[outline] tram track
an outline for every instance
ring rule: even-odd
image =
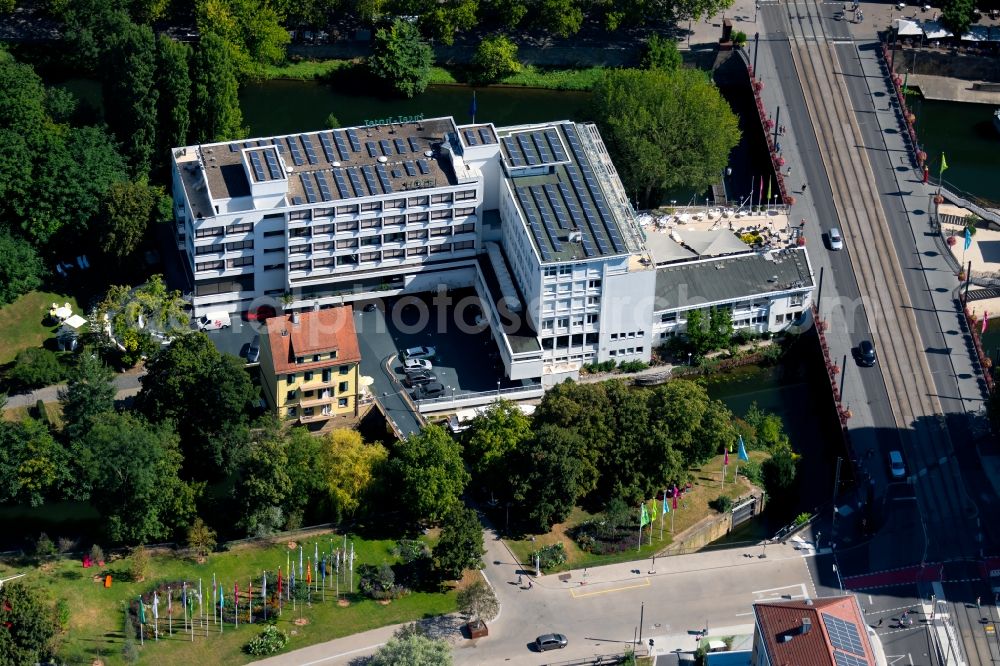
[[[950,533],[963,546],[958,550],[970,556],[976,547],[970,517],[975,511],[960,485],[960,476],[954,462],[952,442],[943,419],[942,409],[927,361],[900,262],[875,183],[874,172],[844,78],[843,69],[823,19],[820,6],[812,0],[801,0],[783,5],[793,62],[803,89],[807,110],[813,123],[853,270],[859,285],[872,335],[880,354],[880,365],[901,447],[916,477],[913,485],[925,530],[925,547],[920,562],[930,561],[931,534]],[[856,57],[857,51],[852,42],[848,52]],[[948,543],[950,553],[955,553],[954,543]]]

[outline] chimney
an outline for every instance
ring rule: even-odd
[[[297,326],[299,323],[299,316],[298,312],[294,311],[291,314],[291,320],[292,324]]]
[[[811,629],[812,625],[810,618],[802,618],[802,624],[800,628],[798,633],[801,635],[805,635],[809,633]]]

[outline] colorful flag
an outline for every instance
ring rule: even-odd
[[[218,588],[218,603],[220,611],[221,612],[225,605],[224,602],[224,591],[221,585]]]
[[[312,563],[307,560],[308,565],[306,569],[306,579],[307,585],[312,585]]]
[[[988,311],[984,311],[982,323],[981,334],[985,333],[988,327],[989,315]]]
[[[943,152],[942,154],[940,170],[941,173],[948,168],[948,166],[945,155]]]
[[[167,591],[167,608],[168,616],[172,616],[172,596],[170,588],[168,586]]]
[[[724,454],[724,465],[728,467],[729,461],[729,452],[727,449]]]
[[[280,599],[283,589],[282,580],[282,576],[280,567],[280,565],[278,569],[277,584],[278,594]]]
[[[658,512],[657,501],[655,497],[652,500],[652,506],[651,519],[656,517],[654,516],[656,516]]]
[[[141,625],[145,625],[146,623],[145,608],[141,596],[138,596],[139,610],[139,620]]]
[[[971,245],[972,241],[972,237],[970,229],[966,226],[964,237],[964,250],[968,250]]]
[[[159,598],[156,590],[154,590],[154,594],[152,608],[154,620],[158,620],[158,612]]]
[[[763,197],[764,177],[762,176],[760,180],[758,198],[758,203],[759,205],[760,201]]]
[[[650,522],[650,516],[649,516],[645,502],[644,501],[641,505],[640,527],[643,527]]]
[[[768,177],[768,185],[767,198],[767,202],[770,202],[772,197],[772,182],[770,177]]]
[[[742,435],[740,434],[738,444],[739,444],[738,457],[741,460],[745,461],[749,461],[749,457],[747,453]]]
[[[299,567],[299,578],[301,579],[303,572],[303,548],[301,544],[299,547],[300,548]]]
[[[672,509],[676,511],[678,507],[678,497],[676,493],[675,493],[672,499]]]
[[[262,599],[266,604],[266,594],[267,596],[266,589],[266,572],[262,574]]]
[[[664,496],[662,504],[662,514],[665,515],[670,512],[669,504],[667,500],[667,490],[664,491]]]

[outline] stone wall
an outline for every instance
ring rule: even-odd
[[[677,535],[671,544],[656,554],[659,556],[678,555],[698,551],[728,534],[733,528],[731,511],[722,514],[707,517]],[[763,510],[765,504],[763,490],[755,489],[753,495],[755,502],[753,516],[759,515]]]
[[[913,48],[901,49],[897,43],[893,64],[894,71],[902,76],[908,71],[912,73],[948,77],[966,80],[1000,82],[1000,58],[985,56],[978,56],[935,49]]]

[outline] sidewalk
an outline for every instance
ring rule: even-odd
[[[39,399],[46,403],[58,401],[58,393],[66,388],[66,384],[59,384],[45,387],[23,394],[9,395],[5,409],[34,406]],[[145,375],[145,370],[137,368],[115,376],[113,382],[117,390],[115,399],[119,400],[137,395],[141,388],[140,378]]]

